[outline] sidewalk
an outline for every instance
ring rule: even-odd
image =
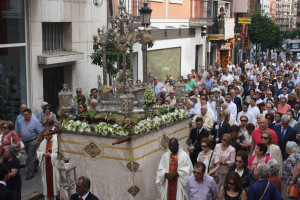
[[[20,169],[21,180],[22,182],[21,194],[22,200],[36,200],[43,199],[42,190],[43,189],[40,170],[40,167],[39,170],[37,173],[36,172],[34,178],[30,180],[25,180],[25,179],[27,175],[27,167]]]

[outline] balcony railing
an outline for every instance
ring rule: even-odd
[[[234,38],[235,24],[234,18],[223,18],[225,19],[218,18],[214,18],[214,22],[212,26],[210,27],[208,27],[207,31],[208,35],[217,35],[224,36],[225,41],[226,40],[232,38]]]
[[[190,18],[189,23],[190,21],[190,26],[209,26],[213,24],[213,10],[214,12],[213,5],[213,0],[191,0],[190,3]]]

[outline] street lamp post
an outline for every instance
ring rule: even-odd
[[[153,10],[148,7],[148,3],[143,3],[144,7],[139,10],[140,13],[141,23],[144,28],[142,32],[141,33],[145,35],[146,34],[148,33],[147,28],[150,24],[150,20],[152,11]],[[148,77],[147,62],[147,47],[148,41],[145,41],[145,37],[141,37],[142,39],[140,43],[142,44],[143,63],[143,81],[145,84],[145,80],[148,86],[149,81]]]

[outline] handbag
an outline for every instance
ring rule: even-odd
[[[289,185],[287,189],[287,193],[286,196],[288,197],[292,197],[297,198],[298,196],[298,187],[296,185],[292,184],[293,185]]]
[[[215,174],[211,175],[215,181],[217,185],[219,182],[219,176],[216,171]],[[212,157],[213,157],[214,151],[213,151],[210,158],[208,165],[208,174],[210,170],[210,165]]]

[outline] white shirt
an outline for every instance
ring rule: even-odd
[[[234,119],[236,119],[237,115],[237,108],[236,104],[231,101],[229,104],[227,101],[228,107],[228,109],[231,113]]]
[[[2,184],[6,186],[6,182],[0,180],[0,184]]]
[[[216,116],[214,111],[210,106],[210,104],[205,105],[207,106],[207,112],[212,116],[214,120],[216,120]],[[197,104],[196,103],[194,107],[196,115],[195,116],[199,115],[201,112],[201,105],[202,104],[198,103]]]
[[[257,120],[256,119],[252,113],[248,111],[246,112],[242,111],[238,113],[237,119],[237,123],[239,124],[241,123],[240,118],[242,116],[247,116],[248,118],[248,123],[254,123],[252,124],[256,123]]]
[[[232,75],[228,74],[226,77],[225,73],[221,78],[221,80],[219,81],[224,82],[226,80],[228,83],[229,86],[233,81],[234,80]]]
[[[86,199],[89,193],[90,192],[87,193],[83,196],[81,198],[84,200]],[[80,199],[80,195],[79,198]]]
[[[249,105],[248,110],[248,111],[254,115],[255,119],[257,119],[257,115],[261,114],[260,113],[260,110],[256,107],[258,106],[251,107],[253,106]]]

